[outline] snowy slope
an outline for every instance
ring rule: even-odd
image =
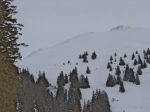
[[[21,68],[26,67],[24,68],[29,68],[30,71],[35,74],[36,79],[37,77],[38,71],[45,71],[50,82],[54,85],[56,85],[56,79],[61,70],[68,74],[75,66],[77,66],[79,74],[83,74],[87,75],[85,72],[87,65],[90,67],[92,73],[88,75],[90,83],[91,88],[86,90],[82,90],[83,95],[83,99],[91,99],[92,91],[99,87],[102,90],[106,90],[108,93],[113,112],[123,112],[124,109],[127,112],[149,112],[150,100],[150,95],[149,97],[150,89],[150,72],[149,68],[144,71],[144,75],[140,77],[141,85],[137,86],[127,82],[125,82],[126,93],[122,94],[118,92],[119,86],[112,88],[106,88],[105,85],[107,77],[109,72],[106,68],[110,56],[116,52],[118,58],[126,53],[129,57],[125,60],[130,63],[131,56],[133,52],[137,50],[142,53],[143,49],[146,49],[150,47],[150,29],[125,27],[121,26],[120,28],[117,27],[112,30],[108,32],[91,32],[79,35],[73,38],[49,48],[39,50],[33,53],[25,58],[20,62],[18,64]],[[89,58],[89,63],[85,64],[80,60],[78,59],[79,55],[83,53],[84,51],[88,51],[90,55],[94,51],[96,51],[98,58],[94,61]],[[117,99],[119,101],[111,102],[112,97]],[[67,64],[68,60],[70,60],[72,64]],[[65,63],[65,65],[62,64]],[[75,64],[78,63],[78,65]]]

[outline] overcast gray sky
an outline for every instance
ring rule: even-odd
[[[30,45],[30,47],[22,49],[23,54],[24,56],[35,50],[46,47],[54,45],[57,43],[61,42],[66,39],[70,38],[77,35],[81,33],[90,32],[97,32],[106,31],[115,26],[120,25],[125,25],[133,27],[150,27],[150,0],[16,0],[15,3],[18,7],[18,9],[16,9],[20,12],[17,14],[18,20],[20,22],[25,26],[23,30],[23,36],[21,40],[26,43]]]

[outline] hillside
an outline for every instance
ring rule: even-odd
[[[114,28],[108,32],[91,32],[79,35],[71,39],[65,41],[52,47],[47,48],[36,51],[25,58],[17,64],[22,68],[29,68],[30,71],[35,74],[36,79],[39,71],[46,71],[46,76],[50,82],[54,85],[56,85],[56,81],[58,74],[62,71],[68,74],[76,65],[79,74],[83,74],[88,76],[91,88],[90,89],[82,90],[83,96],[83,101],[91,98],[92,94],[92,91],[99,87],[102,90],[106,90],[108,94],[113,112],[123,112],[124,109],[127,112],[148,112],[150,101],[149,102],[150,95],[149,97],[150,87],[150,69],[145,69],[142,76],[140,77],[141,83],[140,87],[132,84],[132,83],[125,82],[124,84],[126,89],[126,93],[122,94],[118,91],[119,86],[115,86],[114,88],[106,88],[106,82],[108,75],[109,71],[107,69],[107,64],[111,55],[112,57],[116,51],[117,55],[117,62],[113,64],[113,71],[110,73],[114,74],[115,67],[118,65],[118,61],[121,56],[122,58],[125,52],[127,55],[126,61],[132,68],[132,64],[131,57],[133,52],[138,51],[141,56],[144,48],[145,49],[150,47],[149,43],[150,39],[150,29],[138,28],[121,27],[121,29]],[[91,55],[94,50],[98,56],[96,60],[92,60],[88,56],[88,63],[84,63],[77,57],[85,51],[89,51],[87,52]],[[91,74],[86,74],[86,69],[88,65],[91,71]],[[112,102],[112,98],[115,98],[116,100]],[[68,59],[71,62],[68,65]],[[123,75],[123,66],[121,69]],[[45,43],[40,43],[43,44]]]

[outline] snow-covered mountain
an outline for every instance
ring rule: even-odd
[[[54,46],[36,51],[31,54],[25,58],[17,64],[22,68],[29,68],[30,72],[35,74],[36,79],[38,75],[38,71],[45,71],[48,79],[53,85],[56,85],[56,81],[57,77],[61,71],[68,74],[75,66],[78,68],[78,73],[81,74],[88,75],[91,87],[90,89],[82,90],[83,96],[83,101],[91,98],[92,94],[92,91],[99,87],[102,90],[106,90],[108,94],[110,100],[111,106],[113,112],[123,112],[124,109],[127,112],[149,112],[150,96],[149,97],[150,89],[150,72],[149,68],[145,69],[142,76],[140,77],[141,85],[137,86],[131,83],[125,82],[126,92],[122,94],[118,92],[118,85],[113,88],[106,88],[106,81],[109,72],[106,67],[109,60],[110,56],[113,56],[116,51],[118,61],[121,56],[122,58],[125,52],[127,56],[126,62],[133,66],[131,62],[131,56],[133,52],[137,51],[142,54],[144,48],[145,49],[150,48],[150,29],[142,28],[133,28],[121,26],[113,28],[108,32],[91,32],[79,35]],[[91,55],[94,50],[98,56],[96,60],[93,60],[88,56],[89,63],[84,63],[77,57],[85,51],[87,51]],[[91,74],[86,74],[86,69],[88,65],[91,70]],[[111,101],[112,98],[118,99],[112,103]],[[114,64],[114,68],[118,64]],[[41,44],[45,44],[42,41]],[[70,64],[67,62],[70,61]],[[114,69],[113,71],[112,73],[114,73]]]

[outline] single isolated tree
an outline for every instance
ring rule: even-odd
[[[114,61],[113,60],[113,57],[111,55],[110,57],[110,62]]]
[[[97,57],[97,53],[96,55],[95,50],[92,54],[91,59],[95,60]]]
[[[89,74],[91,73],[91,71],[87,65],[87,68],[86,73]]]
[[[125,52],[124,57],[125,59],[127,56]]]

